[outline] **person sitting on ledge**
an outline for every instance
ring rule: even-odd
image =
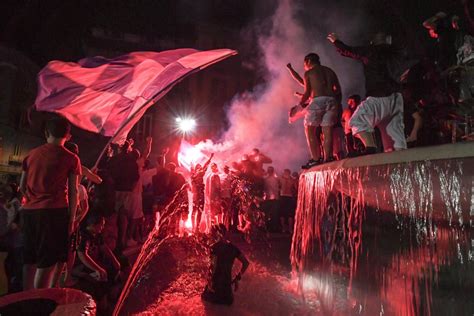
[[[215,304],[230,305],[233,303],[233,296],[232,285],[234,285],[235,290],[237,290],[238,282],[249,266],[249,262],[239,249],[229,241],[226,239],[227,230],[223,224],[212,225],[211,231],[211,235],[216,241],[211,247],[210,251],[211,257],[210,272],[207,284],[204,291],[201,296],[202,300]],[[235,259],[238,259],[242,265],[240,272],[232,280],[232,270]]]

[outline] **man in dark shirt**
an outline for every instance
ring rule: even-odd
[[[170,172],[166,167],[165,169],[164,161],[163,157],[158,157],[156,165],[156,174],[152,178],[152,182],[154,198],[154,204],[159,212],[166,206],[173,196],[169,194],[170,183],[171,179]]]
[[[223,224],[213,225],[211,229],[212,236],[217,241],[212,245],[210,250],[211,258],[210,272],[207,285],[201,296],[203,300],[216,304],[232,305],[233,301],[233,296],[232,287],[233,283],[237,288],[237,283],[245,272],[249,265],[249,262],[239,249],[229,241],[226,238],[227,230]],[[238,259],[242,265],[240,272],[232,280],[232,270],[235,259]]]
[[[128,140],[121,148],[121,152],[117,155],[111,158],[109,162],[109,168],[110,174],[114,182],[115,196],[115,209],[117,214],[118,224],[118,245],[119,250],[123,250],[126,246],[127,240],[128,216],[133,207],[133,198],[134,190],[140,177],[139,168],[136,157],[130,153],[131,145]]]
[[[387,36],[383,33],[377,33],[369,46],[361,47],[351,47],[338,40],[336,34],[332,33],[328,35],[328,40],[333,43],[341,55],[358,60],[363,63],[364,67],[366,94],[367,99],[356,109],[349,122],[353,135],[361,139],[365,147],[363,154],[372,154],[376,152],[376,144],[374,136],[374,128],[379,127],[383,137],[385,151],[399,150],[407,148],[404,132],[403,115],[403,100],[402,96],[399,92],[399,87],[395,80],[391,78],[388,66],[394,55],[394,51],[391,46],[387,42]]]
[[[455,15],[448,15],[443,12],[438,12],[437,14],[424,21],[423,25],[428,31],[431,37],[436,40],[436,47],[434,59],[437,66],[438,66],[438,70],[443,71],[457,64],[457,53],[459,48],[463,45],[465,32],[460,29],[459,21],[459,17]]]
[[[170,196],[173,197],[178,190],[181,189],[186,182],[186,180],[182,174],[176,171],[176,164],[172,162],[168,162],[166,166],[170,173],[169,176],[170,176],[169,191]]]
[[[192,213],[193,229],[196,233],[200,231],[200,226],[202,214],[204,209],[205,193],[204,177],[208,167],[214,155],[213,153],[203,166],[197,164],[191,171],[191,188],[193,196],[193,209]]]

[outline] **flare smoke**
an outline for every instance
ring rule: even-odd
[[[295,91],[303,92],[303,88],[293,80],[286,69],[286,64],[291,62],[294,68],[303,75],[303,57],[311,51],[320,54],[322,64],[331,67],[338,75],[344,94],[361,93],[363,80],[362,69],[357,64],[339,57],[332,45],[325,39],[328,32],[335,32],[350,39],[358,29],[359,20],[353,7],[344,11],[334,5],[333,9],[325,3],[305,5],[289,0],[280,0],[271,19],[271,27],[269,33],[260,35],[258,44],[263,56],[261,63],[266,73],[266,83],[252,92],[248,92],[235,96],[231,103],[227,114],[230,126],[219,142],[215,144],[208,140],[197,145],[202,149],[215,152],[217,158],[226,163],[239,159],[243,153],[247,153],[253,148],[258,148],[273,159],[273,164],[279,172],[286,168],[296,169],[309,158],[302,121],[289,125],[288,120],[288,110],[300,100],[293,95]]]

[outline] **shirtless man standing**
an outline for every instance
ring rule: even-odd
[[[308,146],[310,151],[311,157],[307,164],[302,166],[303,169],[308,169],[319,164],[334,160],[332,153],[332,131],[337,119],[337,106],[341,100],[341,90],[338,78],[333,70],[325,66],[321,65],[319,56],[314,53],[310,53],[304,59],[304,67],[305,71],[304,78],[304,82],[305,90],[300,101],[299,106],[306,107],[306,112],[304,120],[305,130]],[[320,141],[315,130],[321,125],[324,139],[323,143],[324,159],[321,154]],[[292,76],[299,81],[302,79],[293,69],[289,63],[288,68]],[[308,106],[307,101],[311,99]]]

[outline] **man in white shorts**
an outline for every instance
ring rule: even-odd
[[[322,163],[335,160],[332,155],[333,149],[333,138],[332,131],[337,119],[337,106],[340,102],[341,98],[341,90],[338,78],[332,69],[321,65],[318,54],[310,53],[304,58],[304,66],[305,70],[304,79],[305,91],[300,100],[299,107],[305,107],[306,111],[304,121],[306,137],[311,156],[309,162],[301,167],[305,170]],[[319,136],[317,135],[316,130],[321,125],[324,140],[323,145],[324,157],[321,153]],[[293,76],[292,67],[288,68]],[[306,105],[308,100],[311,100],[308,105]]]
[[[374,127],[376,126],[381,130],[383,146],[385,152],[396,150],[401,150],[407,148],[406,140],[404,134],[403,101],[401,93],[394,93],[386,97],[368,97],[355,111],[349,122],[353,135],[359,135],[363,142],[365,138],[364,144],[366,148],[375,147],[375,142],[372,143],[373,139]]]
[[[364,67],[366,93],[367,99],[356,109],[349,122],[353,135],[361,139],[365,147],[364,151],[362,155],[376,153],[376,145],[374,135],[374,128],[379,127],[384,143],[384,150],[388,151],[406,149],[407,147],[404,131],[403,110],[403,100],[402,95],[398,92],[400,88],[396,81],[391,78],[388,68],[388,63],[396,55],[388,40],[389,36],[379,31],[374,37],[369,46],[361,47],[351,47],[341,42],[334,33],[328,34],[328,40],[333,43],[341,55],[361,61]]]

